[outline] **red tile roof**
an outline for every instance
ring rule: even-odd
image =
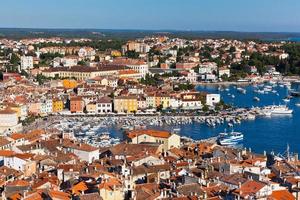
[[[140,135],[144,135],[145,134],[153,137],[164,138],[169,138],[171,135],[171,133],[167,131],[163,131],[148,129],[146,130],[136,130],[128,132],[127,135],[129,138],[133,138]]]

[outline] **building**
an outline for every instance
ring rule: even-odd
[[[216,104],[220,102],[220,94],[207,94],[206,97],[206,105],[210,106],[214,106]]]
[[[33,158],[34,154],[25,153],[23,154],[16,154],[4,158],[4,166],[6,166],[12,168],[16,170],[19,170],[23,172],[26,177],[31,176],[35,173],[37,168],[36,163]]]
[[[53,109],[52,99],[46,99],[48,100],[43,100],[41,103],[41,108],[40,113],[43,114],[48,114],[52,113]]]
[[[21,70],[28,70],[33,68],[33,57],[31,56],[25,56],[25,55],[21,57]]]
[[[118,113],[132,113],[137,111],[138,110],[138,106],[137,97],[135,96],[119,96],[114,98],[114,111]]]
[[[21,126],[20,125],[22,124],[18,124],[18,115],[16,111],[10,109],[0,110],[0,132],[2,133],[6,131],[10,131],[8,132],[20,130]]]
[[[65,79],[61,82],[63,82],[63,87],[67,89],[71,89],[76,88],[78,84],[76,80],[70,79]]]
[[[52,100],[52,111],[55,113],[63,111],[64,107],[64,103],[61,99],[55,98]]]
[[[96,104],[96,112],[100,114],[112,113],[111,112],[113,111],[112,106],[112,99],[109,97],[103,97],[99,99]]]
[[[180,136],[176,134],[173,134],[167,131],[151,130],[135,130],[127,133],[128,140],[133,144],[148,143],[154,143],[161,144],[162,146],[162,150],[165,151],[166,151],[174,147],[180,148]]]
[[[42,71],[42,75],[52,78],[58,77],[61,78],[74,78],[77,80],[83,80],[92,79],[98,76],[107,76],[118,75],[120,70],[123,70],[127,68],[123,66],[107,65],[100,65],[102,66],[94,67],[83,66],[65,67],[61,67],[51,68]]]
[[[63,58],[61,58],[61,64],[65,67],[69,67],[76,66],[78,63],[79,58],[76,56],[66,56]]]
[[[139,59],[121,58],[117,58],[113,60],[112,64],[118,66],[125,66],[140,73],[141,75],[142,76],[138,78],[145,77],[146,74],[149,73],[149,69],[148,64],[144,61]]]
[[[88,113],[92,113],[95,114],[97,110],[97,106],[95,102],[91,102],[86,105],[86,110]]]
[[[204,62],[206,63],[201,63],[199,66],[199,74],[212,74],[217,72],[217,64],[214,62]]]
[[[176,63],[176,69],[188,70],[192,69],[198,65],[200,63],[196,63],[192,62],[193,63]]]
[[[71,113],[82,113],[84,110],[84,102],[82,98],[83,97],[71,97],[70,100],[70,109]]]
[[[219,78],[223,76],[223,75],[227,75],[225,76],[230,77],[230,69],[223,67],[224,68],[219,68],[218,72],[219,74]]]

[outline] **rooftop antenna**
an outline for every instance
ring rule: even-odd
[[[287,159],[289,162],[290,158],[290,148],[288,142],[287,145],[287,150],[286,148],[287,154]]]

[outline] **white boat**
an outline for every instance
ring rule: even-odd
[[[260,98],[256,97],[252,98],[255,100],[253,101],[260,101]]]
[[[296,103],[295,105],[299,107],[300,107],[300,103]]]
[[[96,134],[95,131],[89,131],[85,132],[86,135],[91,136]]]
[[[286,106],[272,106],[271,110],[271,114],[276,114],[274,115],[279,114],[292,114],[293,112],[294,111],[290,109]]]
[[[287,103],[291,101],[290,100],[289,98],[284,98],[283,101]]]
[[[218,138],[218,142],[222,145],[234,145],[242,141],[243,139],[243,134],[239,132],[235,132],[233,131],[230,133],[226,133],[226,130],[224,133],[220,133]]]
[[[240,93],[245,94],[246,94],[246,90],[240,87],[237,88],[237,89]]]

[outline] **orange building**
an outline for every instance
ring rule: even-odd
[[[78,84],[76,80],[68,79],[64,79],[63,82],[63,87],[67,89],[73,89],[73,88],[77,87]]]
[[[84,106],[84,102],[82,98],[80,97],[71,97],[70,100],[70,111],[73,113],[83,112]]]

